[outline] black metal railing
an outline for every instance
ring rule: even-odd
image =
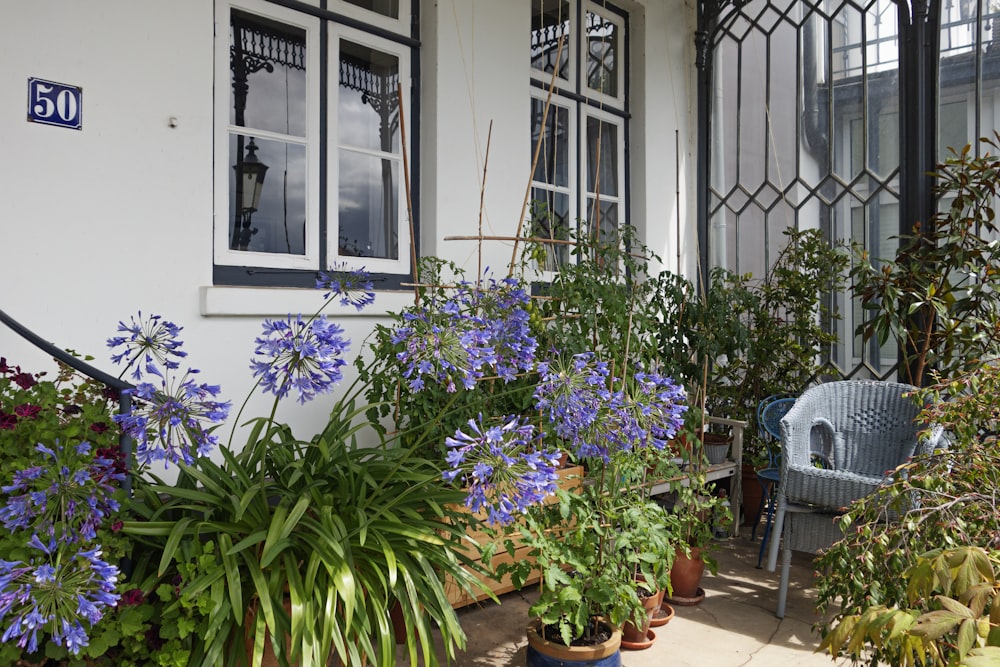
[[[130,414],[132,394],[135,387],[128,382],[106,373],[47,341],[4,312],[0,309],[0,322],[42,351],[74,369],[116,391],[119,398],[119,414]],[[127,466],[126,478],[122,487],[131,494],[131,469],[132,440],[123,430],[119,438],[119,447]]]

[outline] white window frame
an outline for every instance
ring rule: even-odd
[[[591,100],[596,100],[600,106],[608,106],[620,109],[625,109],[625,73],[626,67],[619,62],[616,68],[616,85],[617,95],[611,96],[590,87],[586,71],[580,73],[580,94]],[[586,14],[590,12],[615,25],[619,39],[617,56],[620,61],[623,57],[627,66],[626,41],[627,25],[622,17],[593,2],[585,2],[580,20],[580,34],[586,23]],[[578,39],[579,61],[584,68],[589,57],[587,40]]]
[[[370,25],[403,35],[409,35],[412,18],[411,3],[406,0],[400,0],[399,17],[395,18],[387,16],[341,0],[328,4],[328,9],[344,16],[352,18]]]
[[[298,269],[319,269],[319,102],[319,41],[320,19],[259,0],[216,0],[216,100],[215,111],[216,127],[226,129],[215,133],[215,180],[214,261],[218,265]],[[229,157],[229,139],[235,134],[244,134],[263,139],[274,139],[306,146],[306,235],[304,255],[232,250],[229,241],[229,180],[232,167]],[[230,103],[232,94],[230,60],[229,26],[232,8],[303,29],[306,33],[306,139],[268,131],[236,126],[229,122]]]
[[[263,0],[215,0],[215,98],[214,167],[213,262],[218,267],[246,267],[300,271],[319,271],[346,266],[348,270],[362,267],[374,274],[407,275],[411,270],[411,224],[405,190],[402,154],[383,154],[398,162],[398,260],[339,255],[339,174],[338,151],[339,42],[341,38],[399,57],[399,72],[404,98],[404,115],[407,122],[412,122],[407,111],[415,108],[411,99],[412,48],[406,45],[328,20],[326,26],[328,44],[326,70],[322,67],[320,41],[324,19]],[[229,179],[233,168],[229,155],[229,140],[235,134],[298,144],[306,148],[306,194],[305,252],[301,255],[230,249],[230,222]],[[230,109],[232,98],[229,27],[233,9],[305,30],[306,37],[306,138],[230,124]],[[400,0],[400,17],[396,20],[338,0],[329,4],[330,11],[408,36],[412,15],[410,0]],[[326,232],[325,265],[321,265],[321,221],[320,200],[324,186],[326,190]],[[321,108],[326,105],[326,146],[321,146]],[[326,74],[327,100],[320,99],[321,77]],[[326,153],[325,181],[321,179],[320,160],[323,149]],[[409,135],[407,131],[407,144],[402,150],[410,151]],[[380,151],[369,152],[381,156]]]
[[[568,43],[564,43],[563,50],[570,49],[568,61],[568,79],[556,76],[551,105],[568,109],[570,146],[568,152],[568,187],[562,187],[536,181],[532,172],[532,188],[568,195],[569,203],[569,225],[589,225],[590,221],[584,219],[588,212],[589,200],[599,197],[601,203],[616,202],[619,210],[616,226],[628,223],[629,185],[626,180],[626,119],[621,113],[626,111],[626,84],[630,53],[626,53],[628,24],[624,17],[590,0],[570,0],[570,27]],[[617,96],[606,95],[590,87],[586,71],[576,72],[581,68],[585,70],[588,57],[588,42],[583,36],[588,11],[615,25],[618,37]],[[587,159],[587,120],[590,116],[617,127],[617,195],[595,194],[589,181]],[[530,98],[545,103],[553,77],[552,73],[529,66],[530,76],[534,81],[530,88]],[[555,272],[537,266],[538,273],[542,280],[553,280]],[[532,137],[531,158],[534,156],[536,137]],[[559,94],[561,89],[576,97]],[[608,112],[610,107],[619,113]]]
[[[387,153],[382,151],[341,144],[337,131],[337,120],[333,120],[328,132],[327,181],[328,210],[327,259],[328,263],[346,266],[348,270],[364,268],[371,273],[407,274],[411,272],[410,232],[409,215],[407,205],[402,153]],[[339,151],[343,148],[364,155],[390,159],[397,163],[398,174],[396,192],[399,213],[397,219],[398,259],[339,255]],[[410,49],[399,44],[349,27],[331,24],[329,33],[328,64],[328,113],[333,116],[339,107],[339,67],[340,41],[344,39],[397,57],[399,64],[399,80],[403,93],[404,121],[406,109],[411,108],[407,96],[411,90],[410,74],[411,70]],[[409,153],[409,132],[404,146],[400,135],[401,149]]]

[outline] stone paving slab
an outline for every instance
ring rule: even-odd
[[[808,554],[794,553],[785,619],[778,619],[774,614],[777,598],[778,574],[755,568],[759,543],[742,536],[717,543],[714,555],[719,563],[718,575],[706,574],[702,584],[706,592],[706,600],[695,606],[676,606],[674,620],[654,630],[657,636],[651,647],[640,651],[622,651],[622,667],[670,667],[766,665],[770,667],[849,664],[847,660],[835,662],[827,655],[814,653],[820,639],[811,626],[817,620],[811,560]],[[530,589],[501,596],[500,606],[489,601],[462,609],[459,614],[470,645],[452,664],[461,667],[519,667],[525,665],[525,627],[529,619],[528,608],[536,593]]]

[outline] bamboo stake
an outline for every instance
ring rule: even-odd
[[[483,221],[484,199],[485,188],[490,147],[493,122],[492,119],[489,124],[486,151],[484,159],[483,175],[480,192],[480,198],[478,224],[478,232],[480,237],[482,237],[483,231]],[[481,284],[482,276],[482,243],[479,243],[477,249],[477,286]]]

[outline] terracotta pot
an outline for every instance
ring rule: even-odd
[[[675,611],[671,605],[665,601],[663,601],[659,609],[654,614],[651,620],[651,627],[659,627],[667,624],[672,620],[675,614]]]
[[[700,548],[692,548],[690,556],[685,555],[682,551],[678,550],[671,568],[670,575],[672,599],[693,599],[699,597],[700,583],[706,566],[700,555]]]
[[[741,476],[743,500],[742,504],[743,518],[743,525],[748,526],[752,526],[757,515],[762,496],[762,490],[761,485],[752,466],[748,464],[744,464],[742,468]]]
[[[621,643],[621,632],[609,624],[600,621],[611,633],[610,638],[603,643],[591,646],[568,646],[546,640],[542,634],[541,621],[536,619],[527,627],[527,667],[621,667],[620,649]]]
[[[640,625],[629,622],[624,623],[622,629],[622,648],[635,650],[647,648],[653,643],[649,635],[652,619],[662,604],[664,592],[661,590],[643,599],[643,604],[646,614],[645,622]]]

